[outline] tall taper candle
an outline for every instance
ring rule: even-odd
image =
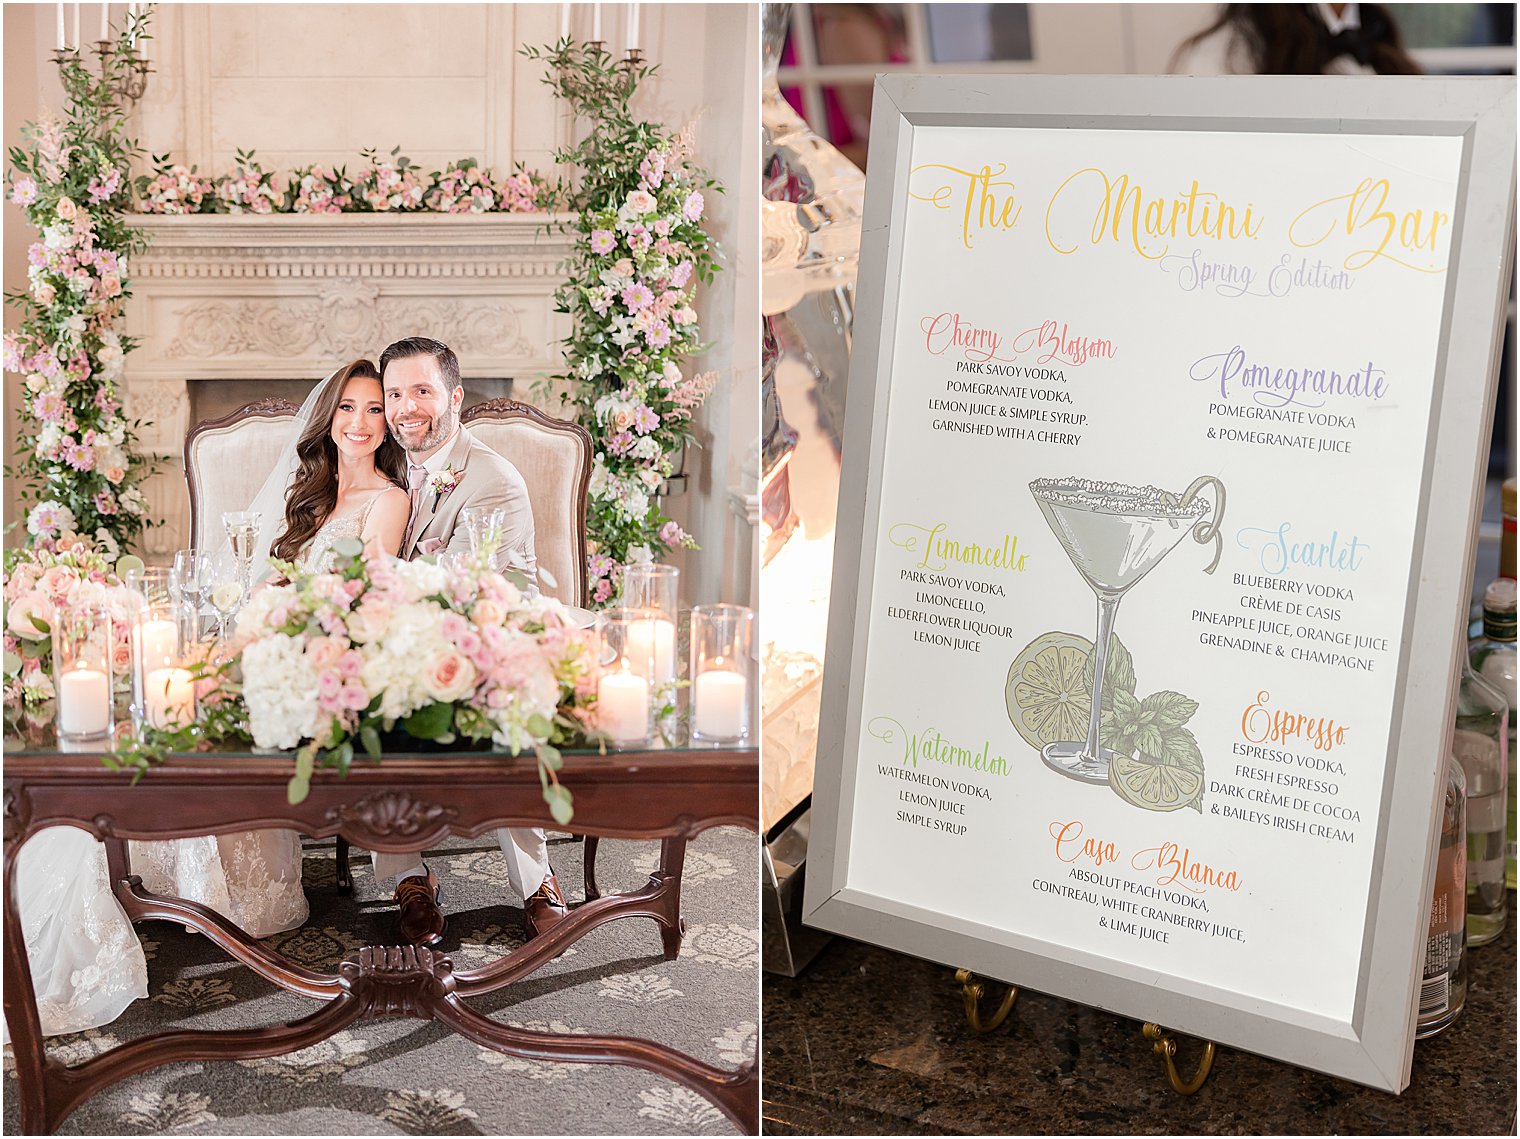
[[[66,48],[64,4],[60,1],[56,6],[56,44],[57,50],[62,51]]]
[[[633,0],[630,7],[627,41],[627,48],[630,52],[639,48],[640,12],[640,5],[637,0]]]
[[[562,40],[568,37],[570,29],[570,6],[567,2],[560,5],[560,39]]]
[[[101,9],[99,39],[101,41],[106,41],[110,38],[109,33],[109,23],[110,7],[109,3],[101,3]]]
[[[72,35],[72,45],[74,50],[78,51],[80,46],[80,14],[81,4],[76,2],[73,6]]]
[[[601,3],[593,3],[593,23],[592,40],[595,42],[600,42],[602,38],[601,31]]]

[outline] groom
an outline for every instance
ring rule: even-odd
[[[505,535],[497,554],[499,570],[513,564],[534,580],[536,571],[533,522],[525,483],[514,465],[474,438],[459,420],[464,394],[456,356],[445,344],[424,337],[409,337],[388,346],[380,357],[385,413],[391,432],[408,455],[412,514],[398,554],[407,560],[445,550],[468,552],[468,536],[457,522],[465,507],[498,507],[506,512]],[[523,900],[530,938],[543,933],[567,915],[567,909],[548,860],[544,830],[502,827],[495,832],[506,860],[511,885]],[[441,941],[445,925],[438,882],[417,853],[389,854],[374,852],[373,869],[377,882],[394,881],[403,939],[416,945],[434,945]]]

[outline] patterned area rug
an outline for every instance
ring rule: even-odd
[[[427,1021],[363,1021],[319,1045],[272,1059],[171,1064],[125,1080],[85,1103],[61,1125],[60,1134],[599,1134],[736,1134],[734,1127],[708,1100],[652,1073],[621,1066],[560,1064],[511,1058],[470,1043]],[[646,1037],[720,1067],[733,1068],[754,1058],[759,1004],[757,854],[754,834],[737,828],[715,828],[688,846],[682,894],[688,933],[677,961],[663,960],[657,926],[647,918],[626,918],[598,927],[558,959],[521,982],[471,1001],[477,1010],[522,1028]],[[172,923],[150,921],[138,927],[149,955],[149,995],[104,1028],[50,1039],[49,1053],[71,1064],[153,1030],[258,1027],[309,1014],[319,1003],[288,994],[226,959],[207,939]],[[522,943],[522,913],[493,838],[455,841],[427,857],[444,885],[448,930],[442,947],[462,967],[477,967]],[[377,890],[366,854],[354,853],[354,895],[336,893],[334,848],[330,841],[307,844],[303,875],[312,913],[305,927],[270,939],[284,955],[312,967],[331,971],[347,952],[367,943],[395,944],[395,907]],[[658,842],[602,840],[596,872],[603,893],[637,888],[657,864]],[[550,860],[571,903],[582,900],[582,844],[551,835]],[[19,1131],[14,1064],[7,1047],[3,1120],[6,1134]]]

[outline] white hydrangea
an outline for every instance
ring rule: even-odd
[[[256,743],[260,748],[291,749],[299,745],[302,739],[315,737],[319,722],[316,676],[304,654],[305,635],[291,637],[284,634],[268,634],[247,645],[242,654],[244,701],[249,711],[250,727]]]

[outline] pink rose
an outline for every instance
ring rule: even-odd
[[[314,638],[307,643],[306,655],[314,670],[321,672],[331,669],[345,652],[345,646],[342,640],[331,636],[327,637]]]
[[[31,641],[41,641],[48,638],[50,634],[40,631],[30,619],[34,616],[46,622],[50,619],[51,606],[46,597],[40,592],[29,592],[15,599],[9,604],[7,618],[7,630],[18,638]]]
[[[383,637],[389,625],[392,615],[391,606],[386,602],[377,598],[367,598],[364,602],[349,615],[348,622],[349,635],[353,641],[363,644],[373,642]]]
[[[501,603],[492,598],[481,598],[476,603],[472,612],[472,617],[477,625],[497,627],[501,626],[506,618],[506,609]]]
[[[120,484],[125,477],[125,470],[117,465],[104,470],[105,478],[114,485]]]
[[[476,685],[477,675],[475,668],[464,655],[451,647],[443,650],[426,667],[423,678],[423,690],[434,700],[440,702],[451,702],[462,699],[472,693]]]
[[[65,196],[60,198],[57,207],[57,214],[60,219],[67,221],[71,221],[75,219],[77,213],[77,209],[75,204],[69,197]]]

